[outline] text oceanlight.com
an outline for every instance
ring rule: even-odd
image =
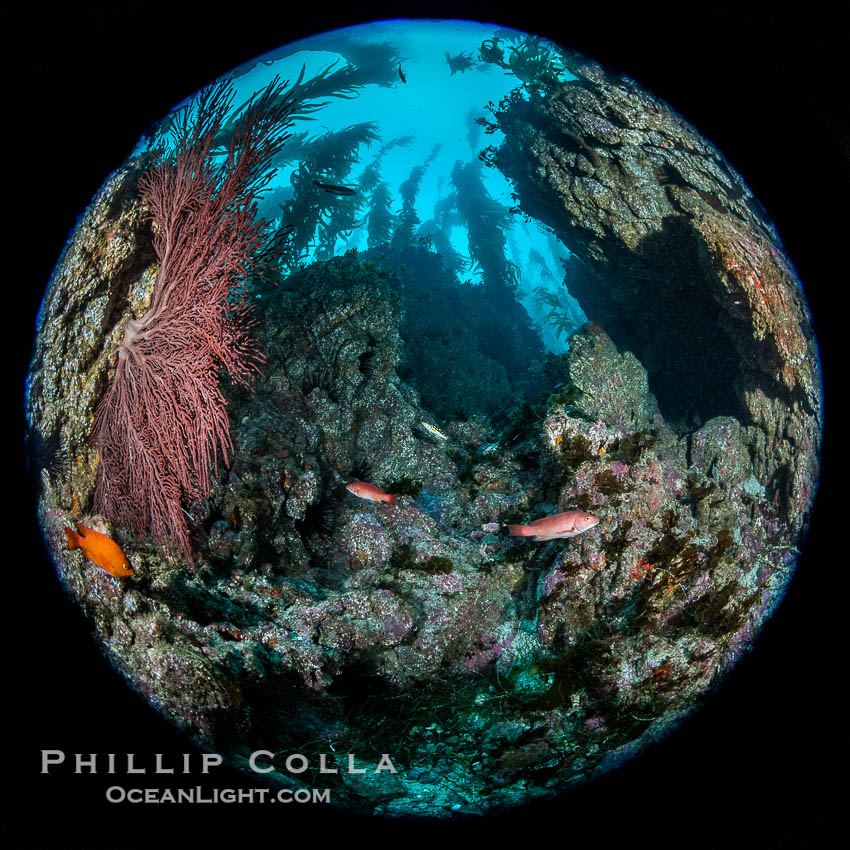
[[[113,803],[137,803],[152,804],[187,803],[191,804],[274,803],[330,803],[330,789],[280,789],[274,792],[266,788],[250,789],[210,789],[199,787],[183,789],[133,788],[126,789],[120,786],[111,786],[106,791],[106,801]]]

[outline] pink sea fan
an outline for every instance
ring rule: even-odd
[[[128,320],[118,351],[116,372],[95,413],[93,439],[100,457],[94,498],[95,510],[143,535],[148,528],[154,541],[165,548],[176,549],[194,563],[183,505],[209,496],[211,470],[216,469],[219,451],[227,464],[232,447],[224,398],[218,386],[221,369],[234,381],[248,386],[264,358],[249,335],[251,306],[246,302],[250,281],[262,272],[271,233],[265,221],[257,218],[256,199],[272,177],[271,160],[285,142],[294,103],[277,79],[247,104],[237,120],[226,152],[216,158],[215,140],[231,110],[234,94],[229,82],[215,84],[201,92],[195,104],[174,122],[174,153],[161,152],[139,181],[139,190],[154,223],[154,246],[160,264],[149,308],[139,320]]]

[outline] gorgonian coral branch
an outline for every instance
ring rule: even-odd
[[[95,492],[95,510],[142,534],[148,529],[159,546],[178,550],[193,564],[191,544],[183,506],[207,497],[220,453],[227,464],[232,450],[225,400],[218,385],[222,369],[234,382],[249,385],[264,358],[248,332],[253,324],[247,299],[250,282],[263,272],[271,233],[266,222],[258,218],[256,200],[275,172],[269,164],[285,142],[294,104],[277,79],[249,103],[224,155],[215,154],[215,140],[232,107],[233,91],[228,81],[203,90],[192,109],[183,110],[173,124],[174,146],[171,154],[161,151],[138,185],[154,225],[154,247],[160,263],[149,308],[139,320],[128,320],[118,351],[115,374],[95,413],[93,439],[100,457]]]

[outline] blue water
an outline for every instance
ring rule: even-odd
[[[348,62],[342,53],[370,56],[369,46],[393,45],[407,82],[400,80],[395,62],[388,81],[363,87],[350,99],[334,97],[321,99],[322,107],[307,117],[295,119],[290,132],[314,137],[365,122],[375,122],[381,139],[359,146],[358,159],[345,177],[344,184],[356,187],[358,178],[391,141],[412,136],[408,143],[386,148],[380,160],[380,178],[394,194],[393,212],[398,215],[402,208],[401,187],[415,167],[427,164],[414,205],[421,224],[435,218],[435,206],[454,191],[450,175],[456,162],[474,162],[485,147],[502,143],[502,133],[485,134],[473,118],[493,116],[486,109],[522,85],[515,75],[495,65],[478,61],[480,43],[499,35],[503,46],[526,37],[523,33],[477,22],[388,20],[325,33],[280,48],[237,70],[235,105],[239,105],[278,76],[295,82],[303,70],[305,82],[330,66],[336,71]],[[547,349],[557,353],[566,350],[566,335],[546,321],[552,309],[545,302],[545,292],[553,293],[574,317],[577,328],[587,317],[564,288],[562,260],[570,254],[540,223],[512,214],[508,219],[506,256],[519,270],[519,297],[540,331]],[[279,214],[279,205],[292,195],[290,179],[298,165],[298,161],[279,168],[259,212],[270,220]],[[509,183],[497,169],[481,165],[481,175],[488,194],[506,209],[516,206]],[[346,239],[338,238],[333,253],[367,249],[366,207],[360,215],[361,224]],[[451,228],[450,243],[465,260],[471,260],[466,228],[459,220]],[[463,54],[477,60],[468,70],[452,73],[445,56]],[[473,285],[482,282],[481,270],[472,263],[459,277]],[[304,260],[315,260],[315,249]],[[565,70],[562,79],[571,78]]]

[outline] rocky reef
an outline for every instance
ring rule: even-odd
[[[145,162],[134,161],[107,181],[70,240],[44,304],[28,392],[28,418],[38,445],[61,444],[69,463],[42,477],[39,507],[45,535],[62,580],[88,615],[110,661],[150,703],[199,742],[241,764],[257,749],[271,752],[272,781],[331,789],[335,804],[378,814],[436,816],[481,813],[546,797],[607,770],[675,726],[695,708],[747,647],[789,581],[817,482],[821,403],[816,353],[800,289],[765,216],[731,168],[674,113],[634,85],[573,56],[574,81],[535,98],[509,100],[495,114],[506,140],[489,158],[515,182],[522,210],[548,223],[577,256],[567,271],[569,288],[595,320],[570,338],[570,353],[544,361],[525,329],[513,351],[526,351],[530,378],[521,380],[483,346],[484,334],[446,321],[439,341],[424,314],[439,304],[471,304],[476,295],[454,290],[430,253],[417,280],[353,253],[307,267],[256,293],[256,333],[266,359],[254,390],[226,388],[234,457],[219,473],[207,502],[188,505],[198,554],[195,569],[90,513],[97,458],[89,446],[92,413],[114,365],[109,362],[126,318],[143,312],[155,272],[150,230],[133,188]],[[76,521],[107,533],[123,546],[136,575],[119,581],[66,549],[63,528]],[[541,542],[508,537],[505,526],[572,509],[591,512],[601,523],[572,540]],[[344,487],[359,478],[396,495],[395,504],[361,500]],[[477,376],[439,364],[456,345],[465,349]],[[309,771],[293,776],[283,762],[292,751],[310,758]],[[338,774],[318,773],[322,753]],[[387,753],[397,772],[377,770]]]
[[[486,286],[460,285],[456,274],[448,268],[443,254],[418,245],[386,246],[361,255],[380,267],[394,272],[399,279],[404,293],[404,308],[400,331],[403,342],[403,358],[398,369],[399,376],[417,390],[426,409],[440,420],[469,420],[481,414],[499,425],[517,400],[537,396],[545,388],[545,379],[539,370],[546,357],[538,329],[534,328],[524,307],[512,297],[507,301],[494,299]]]
[[[798,530],[803,524],[811,499],[810,482],[816,480],[819,437],[822,425],[822,396],[817,352],[802,291],[767,214],[726,159],[673,110],[628,78],[611,75],[597,64],[573,53],[565,55],[575,80],[551,89],[542,97],[506,99],[494,115],[496,124],[505,134],[505,142],[486,157],[514,182],[522,210],[548,224],[578,259],[571,261],[565,282],[588,314],[601,324],[619,348],[633,352],[649,372],[650,385],[669,421],[701,424],[716,416],[733,416],[749,428],[755,468]]]

